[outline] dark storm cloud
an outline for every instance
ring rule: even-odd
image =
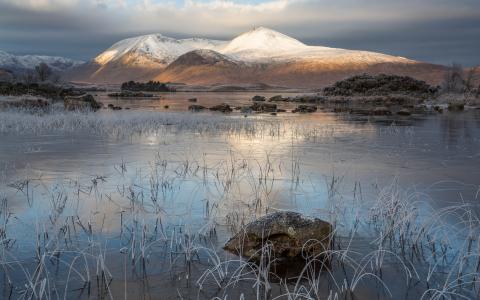
[[[332,1],[316,0],[216,1],[187,1],[83,0],[28,0],[22,1],[0,0],[0,49],[16,53],[33,53],[68,56],[74,58],[89,59],[120,39],[139,34],[157,32],[175,37],[201,36],[228,39],[255,26],[262,25],[278,30],[310,44],[377,51],[437,63],[448,64],[455,61],[467,65],[480,64],[480,13],[477,0],[461,0],[457,1],[437,0],[414,1],[370,0],[359,1],[349,0]]]

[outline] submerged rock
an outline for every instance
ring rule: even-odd
[[[190,105],[188,108],[189,111],[197,112],[203,110],[207,108],[201,105]]]
[[[246,225],[244,229],[233,237],[225,244],[224,249],[235,254],[244,256],[254,260],[259,260],[261,253],[260,249],[268,243],[272,246],[272,255],[277,259],[283,261],[291,259],[305,258],[305,255],[313,256],[320,255],[326,251],[331,249],[332,225],[320,219],[307,217],[295,212],[276,212],[260,218]]]
[[[388,116],[392,115],[392,112],[386,107],[377,107],[373,110],[372,114],[376,116]]]
[[[411,115],[411,111],[407,109],[404,108],[404,109],[399,110],[397,113],[397,115],[405,116],[409,116]]]
[[[288,101],[288,98],[281,97],[283,96],[281,95],[277,95],[272,97],[268,100],[272,102],[279,101]]]
[[[266,101],[266,97],[257,95],[253,97],[252,100],[253,101],[260,101],[258,102]]]
[[[75,97],[69,97],[65,98],[64,102],[64,106],[66,110],[74,111],[75,110],[83,111],[86,110],[91,110],[96,111],[102,107],[103,105],[99,102],[96,101],[93,96],[89,94],[79,96]]]
[[[451,111],[463,111],[465,107],[465,104],[460,102],[461,103],[449,103],[448,106],[448,110]]]
[[[108,109],[115,110],[122,110],[122,107],[116,106],[112,104],[108,104]]]
[[[216,105],[210,108],[211,111],[218,111],[224,113],[229,113],[233,111],[231,107],[227,104],[223,103],[223,104]]]
[[[190,102],[197,102],[197,98],[191,98],[187,100]]]
[[[368,109],[351,109],[350,112],[350,114],[355,115],[364,116],[368,116],[372,114],[372,111]]]
[[[317,111],[317,107],[316,106],[304,105],[300,105],[291,112],[296,113],[312,113]]]

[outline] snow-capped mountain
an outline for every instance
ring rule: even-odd
[[[223,54],[245,61],[254,62],[269,62],[274,61],[279,62],[305,60],[335,60],[339,59],[365,63],[386,62],[409,62],[404,58],[366,51],[350,50],[318,46],[310,46],[288,36],[273,30],[263,27],[258,27],[235,38],[224,46],[217,47],[216,50]]]
[[[202,49],[213,49],[226,43],[222,41],[194,38],[179,40],[167,37],[160,34],[152,34],[126,39],[118,42],[94,58],[94,62],[103,65],[120,60],[126,56],[130,56],[129,62],[133,64],[142,64],[150,60],[162,64],[169,64],[181,55],[193,50]]]
[[[21,71],[29,69],[33,69],[41,63],[45,63],[49,66],[56,71],[63,71],[70,68],[81,65],[85,62],[82,61],[74,60],[62,57],[49,56],[33,55],[14,55],[0,50],[0,68],[8,69],[12,71]]]
[[[234,83],[264,83],[300,87],[311,87],[324,85],[351,75],[365,72],[376,73],[393,73],[401,75],[408,75],[432,82],[437,80],[442,67],[418,62],[401,57],[366,51],[351,50],[307,45],[291,37],[264,27],[257,27],[229,41],[210,40],[198,38],[184,39],[174,39],[158,34],[140,36],[119,41],[100,54],[87,64],[73,70],[69,79],[79,81],[118,83],[128,80],[156,80],[197,84]]]

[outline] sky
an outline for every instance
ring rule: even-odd
[[[143,34],[160,33],[174,38],[199,37],[222,39],[230,39],[256,26],[263,26],[282,32],[307,44],[352,49],[367,50],[402,56],[422,61],[443,64],[459,63],[469,66],[480,64],[480,0],[0,0],[0,50],[18,54],[32,54],[55,55],[85,60],[89,60],[117,41],[125,38]]]

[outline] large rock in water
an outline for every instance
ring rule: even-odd
[[[66,110],[75,111],[84,111],[89,110],[96,111],[102,107],[101,103],[96,101],[92,95],[88,94],[84,95],[83,95],[75,97],[66,97],[64,101],[64,107]]]
[[[253,260],[259,260],[261,253],[260,249],[269,242],[272,246],[272,253],[275,258],[284,261],[297,258],[304,258],[305,255],[312,256],[321,255],[325,251],[331,249],[332,231],[332,224],[319,219],[307,217],[295,212],[276,212],[260,218],[250,223],[240,232],[233,237],[225,244],[224,249],[238,255],[242,255]]]

